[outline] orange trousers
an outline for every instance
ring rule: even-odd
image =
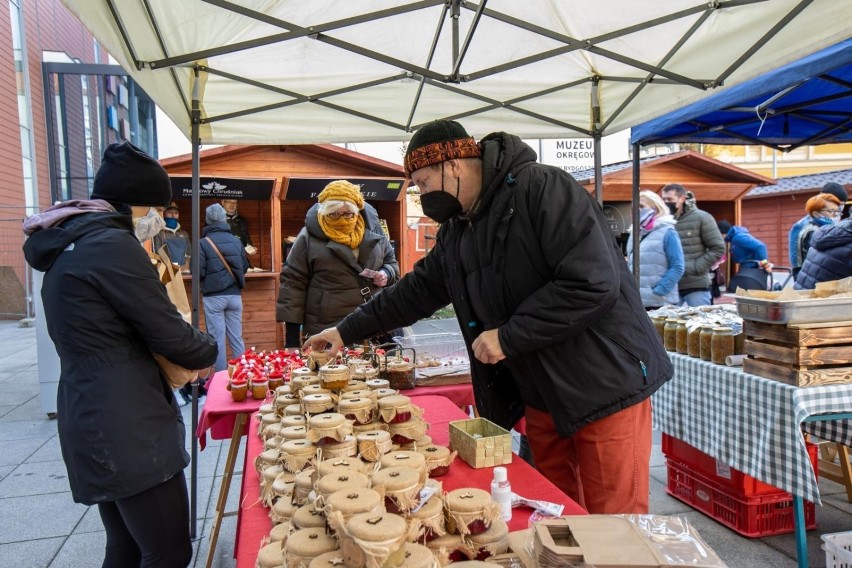
[[[591,514],[648,514],[649,498],[649,466],[651,447],[651,413],[650,398],[583,427],[571,437],[560,437],[549,413],[527,407],[525,412],[527,437],[536,467],[544,476]]]

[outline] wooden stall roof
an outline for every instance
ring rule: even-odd
[[[658,157],[643,158],[640,162],[641,173],[640,184],[641,189],[659,190],[668,183],[680,183],[694,193],[699,203],[710,201],[734,201],[740,198],[753,187],[776,183],[774,179],[768,178],[690,150],[686,150]],[[627,161],[602,167],[603,195],[605,201],[630,201],[632,193],[632,161]],[[573,174],[579,183],[590,192],[594,190],[595,179],[593,170],[584,170]]]

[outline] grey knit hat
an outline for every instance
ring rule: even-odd
[[[211,224],[222,223],[226,221],[226,211],[220,204],[216,203],[206,208],[206,222],[209,226]]]

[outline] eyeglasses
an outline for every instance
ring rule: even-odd
[[[841,213],[839,209],[821,209],[823,210],[819,210],[819,212],[824,215],[822,216],[829,217],[839,217]]]
[[[351,212],[334,212],[336,213],[331,213],[326,216],[333,220],[344,219],[349,220],[355,218],[356,214]]]

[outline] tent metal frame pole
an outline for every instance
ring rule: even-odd
[[[444,25],[449,10],[449,6],[445,4],[438,22],[433,38],[427,58],[425,68],[430,69]],[[419,83],[417,91],[412,101],[411,109],[405,125],[405,132],[411,131],[411,125],[421,97],[426,80],[425,76],[420,76]]]
[[[459,79],[459,71],[463,60],[466,54],[485,8],[487,0],[482,0],[475,13],[474,17],[464,41],[459,52],[455,54],[453,67],[450,74],[452,79],[458,81]],[[454,0],[454,5],[458,3]]]
[[[200,268],[198,260],[200,251],[200,157],[199,153],[200,141],[200,107],[199,70],[197,66],[193,71],[191,110],[192,177],[191,221],[192,225],[191,257],[194,261],[191,265],[192,290],[191,309],[191,318],[193,327],[199,328]],[[191,454],[190,535],[193,540],[197,535],[197,473],[198,440],[195,434],[197,429],[198,419],[198,384],[196,380],[192,384]]]
[[[600,133],[596,132],[593,137],[594,157],[595,185],[595,194],[598,205],[603,206],[602,172],[601,140],[601,137]]]
[[[632,178],[631,223],[633,228],[632,251],[634,280],[638,288],[640,279],[640,241],[637,230],[639,226],[639,209],[641,176],[640,155],[640,145],[637,143],[632,143],[632,161],[633,165]]]

